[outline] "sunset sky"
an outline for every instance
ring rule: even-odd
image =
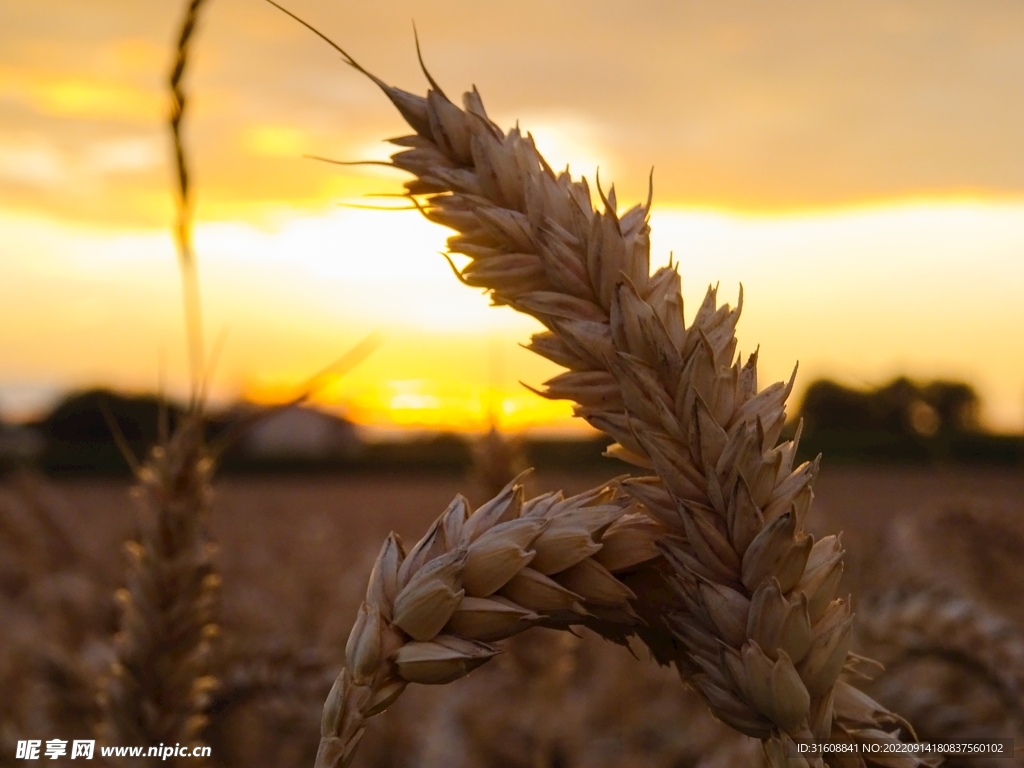
[[[425,92],[411,33],[415,20],[429,68],[450,94],[477,84],[495,122],[530,129],[551,165],[612,182],[627,205],[646,197],[648,173],[654,167],[653,262],[676,256],[691,311],[712,282],[730,303],[744,284],[741,349],[761,348],[762,383],[786,377],[799,360],[801,386],[822,375],[856,386],[878,384],[897,374],[965,379],[977,385],[988,426],[1010,432],[1024,428],[1024,4],[1006,1],[652,2],[446,2],[288,0],[288,6],[348,49],[368,70],[410,91]],[[440,255],[447,232],[410,212],[367,211],[343,205],[381,202],[365,195],[401,191],[402,174],[377,167],[341,168],[302,158],[307,154],[350,160],[385,158],[404,125],[381,93],[310,33],[261,0],[210,0],[198,35],[187,86],[192,98],[186,131],[197,195],[197,246],[208,340],[226,333],[214,387],[216,398],[278,399],[375,329],[384,341],[370,358],[322,391],[321,400],[370,425],[481,429],[492,411],[507,428],[565,429],[570,407],[541,400],[518,383],[538,385],[557,370],[518,347],[538,326],[459,284]],[[0,14],[0,416],[26,416],[67,389],[98,384],[183,391],[187,377],[175,253],[168,230],[173,214],[164,81],[183,4],[175,0],[6,0]]]

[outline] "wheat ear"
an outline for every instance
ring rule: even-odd
[[[545,397],[575,400],[577,414],[618,441],[610,454],[656,472],[657,477],[626,481],[624,486],[671,535],[661,541],[677,603],[668,620],[682,652],[649,642],[656,655],[679,663],[718,717],[743,733],[763,739],[770,762],[784,764],[792,740],[894,740],[879,724],[898,720],[879,705],[865,706],[860,693],[839,679],[847,662],[853,621],[849,601],[836,598],[844,554],[836,535],[816,540],[804,532],[818,461],[794,467],[797,441],[779,443],[792,381],[758,389],[755,354],[744,363],[736,357],[735,329],[741,309],[717,305],[716,290],[710,290],[689,328],[684,323],[679,274],[671,266],[649,274],[648,200],[619,217],[613,188],[595,211],[587,183],[553,171],[518,128],[506,133],[489,120],[475,88],[458,108],[435,85],[424,99],[374,79],[416,133],[391,141],[405,149],[392,157],[392,164],[416,177],[405,185],[411,198],[426,195],[422,210],[429,219],[456,230],[448,249],[471,259],[457,274],[465,283],[490,290],[494,303],[510,305],[539,319],[548,330],[533,337],[530,348],[570,370],[546,382]]]
[[[506,638],[534,625],[561,627],[586,624],[610,639],[621,641],[638,620],[630,604],[637,596],[616,576],[658,556],[648,519],[636,511],[621,493],[607,486],[567,498],[549,492],[525,502],[522,487],[515,482],[473,512],[462,496],[456,498],[408,554],[395,533],[386,540],[372,571],[366,595],[346,646],[346,668],[336,681],[324,707],[321,739],[316,765],[321,768],[349,765],[369,717],[384,710],[411,683],[440,684],[457,680],[499,652],[490,642]]]
[[[911,592],[893,591],[864,607],[857,631],[889,669],[873,685],[882,700],[895,704],[923,738],[935,741],[953,737],[966,738],[988,728],[987,737],[1004,735],[1005,721],[1009,716],[1019,734],[1024,728],[1024,639],[1015,625],[968,597],[931,589],[917,589]],[[901,675],[901,667],[923,660],[934,660],[952,665],[961,677],[955,690],[943,692],[931,681],[916,676],[913,669]],[[976,680],[981,687],[993,693],[999,704],[996,722],[990,707],[980,706],[965,693],[964,678]]]
[[[138,473],[138,482],[133,494],[138,512],[138,538],[125,544],[128,557],[127,584],[116,596],[123,613],[115,640],[115,660],[102,691],[103,721],[100,734],[104,744],[199,744],[206,721],[206,708],[216,679],[211,675],[212,645],[219,632],[215,621],[220,584],[212,559],[214,549],[205,530],[210,508],[210,476],[213,466],[205,451],[202,420],[195,413],[183,417],[167,444],[155,447]],[[192,766],[197,759],[186,760]]]

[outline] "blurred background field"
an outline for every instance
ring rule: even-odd
[[[368,474],[248,476],[228,477],[218,484],[211,526],[223,581],[223,692],[214,700],[208,737],[219,764],[280,767],[308,765],[316,749],[319,709],[342,660],[342,649],[379,544],[391,529],[414,541],[454,494],[475,487],[466,475],[392,471]],[[416,686],[385,716],[374,720],[359,760],[362,766],[466,765],[534,767],[541,749],[550,766],[721,765],[757,764],[760,747],[713,721],[698,700],[667,670],[586,634],[581,640],[540,629],[512,642],[499,661],[443,689]],[[92,686],[109,658],[115,611],[113,595],[123,579],[121,544],[134,529],[127,481],[90,478],[48,480],[18,473],[0,485],[4,634],[0,651],[5,742],[24,731],[39,737],[88,735],[87,721],[95,716]],[[843,531],[848,553],[844,586],[858,611],[895,585],[946,587],[973,598],[1020,629],[1024,616],[1018,597],[1024,586],[1018,560],[1024,541],[1020,512],[1024,475],[1016,468],[827,465],[816,487],[815,531]],[[532,491],[560,488],[572,493],[604,481],[608,471],[540,471],[528,481]]]

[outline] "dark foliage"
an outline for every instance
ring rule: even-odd
[[[44,448],[38,462],[46,471],[115,474],[128,473],[129,466],[115,440],[115,429],[124,439],[125,444],[135,457],[142,457],[158,442],[161,421],[173,430],[183,411],[174,403],[164,403],[154,395],[128,395],[102,389],[94,389],[69,395],[57,405],[51,413],[33,425],[45,440]]]
[[[830,460],[925,462],[954,461],[997,463],[1015,463],[1024,459],[1024,442],[1019,437],[988,434],[982,431],[979,422],[980,398],[969,384],[952,381],[935,381],[922,384],[900,377],[882,386],[868,390],[851,389],[829,380],[815,381],[808,387],[790,431],[795,430],[796,420],[803,419],[801,453],[806,459],[822,453]]]

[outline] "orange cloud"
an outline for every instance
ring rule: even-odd
[[[0,99],[19,101],[46,115],[87,119],[150,119],[162,115],[165,103],[163,94],[143,88],[114,81],[49,72],[42,70],[0,66]]]
[[[250,153],[261,156],[298,158],[307,150],[311,143],[305,132],[287,125],[256,125],[245,130],[242,139],[243,145]]]

